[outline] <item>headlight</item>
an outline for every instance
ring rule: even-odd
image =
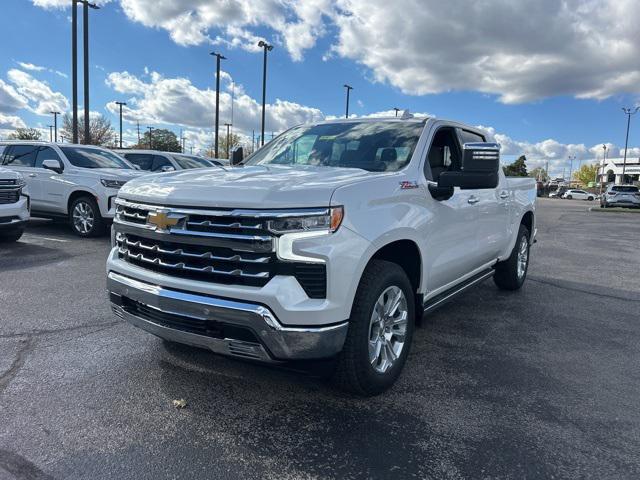
[[[122,187],[126,182],[127,181],[108,179],[102,179],[100,180],[102,184],[102,185],[106,187],[107,188],[111,188],[118,189]]]
[[[322,214],[311,214],[307,215],[303,214],[275,219],[268,222],[268,227],[270,231],[277,234],[281,234],[295,232],[320,231],[335,232],[339,227],[343,218],[344,210],[342,206],[326,209]]]

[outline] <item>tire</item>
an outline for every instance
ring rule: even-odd
[[[520,289],[525,281],[529,263],[530,237],[529,230],[524,225],[520,225],[516,243],[508,259],[496,265],[493,279],[497,287],[503,290],[508,290],[512,291]],[[519,264],[522,260],[521,255],[525,255],[524,261],[524,265]]]
[[[22,236],[24,232],[24,229],[19,229],[11,231],[0,234],[0,243],[13,243],[18,241]]]
[[[342,352],[338,355],[336,368],[333,375],[333,383],[342,390],[361,396],[371,396],[379,394],[390,388],[398,379],[409,353],[415,326],[415,304],[413,288],[404,270],[397,264],[381,260],[373,260],[365,269],[356,293],[349,322],[347,337]],[[393,300],[399,293],[403,294],[393,316],[380,318],[376,313],[393,304]],[[394,318],[398,323],[393,326]],[[405,341],[400,345],[402,337]],[[386,322],[386,328],[381,326]],[[400,321],[403,316],[406,320]]]
[[[586,199],[589,201],[593,201],[594,199],[594,197],[590,196]]]
[[[105,230],[105,222],[101,216],[99,208],[95,200],[88,196],[83,196],[75,199],[72,203],[69,212],[69,222],[72,229],[75,234],[81,237],[94,237],[104,234]]]
[[[565,198],[568,199],[572,199],[573,198],[572,195],[569,195]]]

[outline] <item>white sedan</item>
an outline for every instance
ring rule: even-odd
[[[595,199],[595,195],[591,193],[587,192],[583,190],[572,189],[567,191],[563,194],[562,198],[566,199],[570,199],[587,200],[592,201]]]

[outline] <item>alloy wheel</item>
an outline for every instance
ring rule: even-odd
[[[72,215],[74,228],[81,234],[88,234],[93,228],[95,221],[94,213],[90,204],[84,201],[79,201],[75,206]]]
[[[399,286],[390,286],[382,292],[375,304],[370,320],[368,344],[369,360],[375,371],[379,373],[386,373],[394,364],[402,353],[405,343],[409,315],[406,296]]]
[[[529,244],[528,240],[526,236],[522,236],[519,247],[517,258],[517,273],[518,279],[522,279],[526,273],[529,256]]]

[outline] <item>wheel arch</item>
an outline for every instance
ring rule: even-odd
[[[533,211],[529,210],[529,211],[525,212],[521,219],[520,224],[521,225],[523,225],[528,228],[530,240],[534,234],[534,230],[535,220]]]
[[[79,198],[86,196],[92,198],[98,203],[98,200],[96,195],[88,189],[79,189],[70,193],[70,194],[67,200],[66,207],[66,212],[68,216],[71,212],[71,206],[74,201]]]

